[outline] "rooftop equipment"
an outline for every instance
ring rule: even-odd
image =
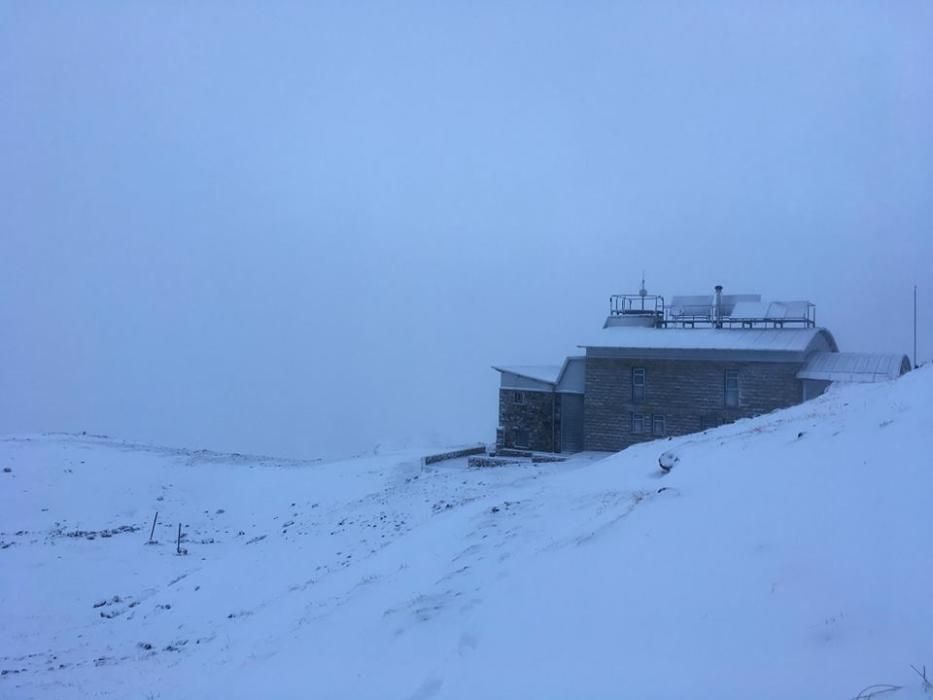
[[[663,296],[647,294],[643,281],[638,294],[619,294],[610,296],[610,313],[605,326],[635,326],[665,328],[781,328],[787,327],[811,328],[816,326],[815,305],[807,301],[785,301],[763,302],[760,294],[741,294],[725,295],[721,285],[715,286],[713,295],[673,296],[670,305],[666,304]]]

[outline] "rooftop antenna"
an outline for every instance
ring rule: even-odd
[[[639,294],[641,298],[641,310],[645,310],[645,297],[647,296],[647,292],[645,284],[645,273],[643,269],[642,272],[641,286],[639,290]]]

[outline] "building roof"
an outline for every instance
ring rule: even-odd
[[[523,379],[550,385],[552,390],[571,393],[583,393],[585,384],[584,356],[568,356],[560,366],[547,365],[543,366],[493,366],[494,370],[498,371],[505,376],[511,374]],[[521,388],[517,386],[513,388]]]
[[[846,353],[816,352],[811,355],[804,366],[795,376],[801,379],[854,382],[872,382],[893,379],[910,370],[910,362],[906,355],[890,354]]]
[[[502,372],[506,372],[527,378],[551,384],[556,384],[561,374],[562,366],[556,365],[544,365],[542,366],[494,366],[493,369]]]
[[[748,329],[613,327],[609,327],[601,330],[580,347],[635,350],[678,350],[682,351],[703,350],[728,351],[802,353],[819,349],[836,350],[836,344],[828,330],[820,328],[782,328]]]

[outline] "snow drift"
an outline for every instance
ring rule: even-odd
[[[852,698],[873,684],[896,698],[924,697],[923,681],[911,666],[933,665],[933,552],[933,371],[926,367],[891,383],[840,388],[804,405],[696,435],[639,445],[612,456],[582,454],[566,462],[469,469],[463,459],[421,468],[418,451],[319,463],[155,448],[84,436],[13,436],[0,441],[0,501],[0,696],[15,698],[200,698],[204,697],[349,698]],[[184,525],[186,555],[176,554],[177,523]],[[664,475],[658,457],[675,454],[677,467]],[[155,544],[146,545],[156,510]]]

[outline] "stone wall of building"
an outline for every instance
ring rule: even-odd
[[[584,403],[584,449],[617,451],[635,443],[658,438],[651,431],[652,416],[664,416],[665,435],[682,435],[800,403],[802,399],[802,383],[795,376],[801,367],[800,363],[773,363],[675,360],[643,360],[596,358],[588,357],[586,361],[586,385]],[[734,408],[725,407],[725,370],[737,370],[739,379],[739,406]],[[644,400],[633,401],[632,368],[643,368],[646,373]],[[633,433],[633,414],[643,415],[645,432]]]
[[[509,389],[499,389],[499,426],[503,429],[497,432],[497,448],[525,448],[537,451],[560,452],[560,404],[559,395],[551,392],[523,391],[519,392]],[[528,445],[516,444],[516,431],[527,431]],[[521,394],[521,401],[517,399],[517,394]]]

